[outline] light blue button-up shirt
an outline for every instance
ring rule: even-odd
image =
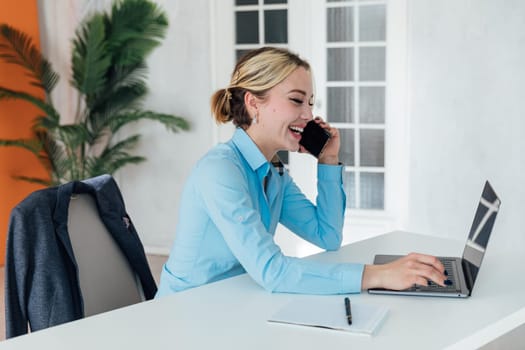
[[[342,184],[342,166],[318,164],[318,194],[316,206],[303,195],[286,170],[281,174],[264,156],[244,130],[238,128],[231,140],[212,149],[198,162],[188,179],[181,197],[179,219],[174,244],[169,258],[163,267],[157,297],[237,275],[246,272],[259,284],[269,291],[311,294],[331,294],[360,292],[364,264],[339,263],[324,263],[285,256],[274,241],[274,233],[279,222],[304,239],[324,249],[335,250],[341,246],[345,204],[346,199]],[[267,173],[269,177],[266,193],[263,184]]]

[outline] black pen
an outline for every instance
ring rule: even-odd
[[[347,321],[349,325],[352,325],[352,317],[351,308],[350,299],[347,297],[345,297],[345,306]]]

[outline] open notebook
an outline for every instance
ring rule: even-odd
[[[344,296],[309,296],[294,299],[280,309],[267,320],[269,322],[323,328],[350,332],[371,335],[375,333],[382,323],[388,312],[388,307],[356,302],[352,302],[352,325],[348,325],[345,311]]]

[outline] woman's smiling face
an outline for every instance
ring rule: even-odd
[[[267,159],[271,159],[278,150],[299,151],[299,141],[301,138],[301,133],[307,122],[312,119],[313,93],[312,81],[310,72],[303,67],[299,67],[294,71],[283,81],[269,90],[265,100],[258,104],[257,113],[257,123],[251,125],[247,130],[248,133],[256,143]]]

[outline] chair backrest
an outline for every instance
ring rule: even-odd
[[[71,197],[68,218],[68,229],[73,250],[79,271],[80,287],[84,304],[84,315],[89,316],[140,302],[145,300],[142,288],[135,274],[130,267],[124,255],[104,225],[99,216],[95,201],[90,194],[77,194]]]

